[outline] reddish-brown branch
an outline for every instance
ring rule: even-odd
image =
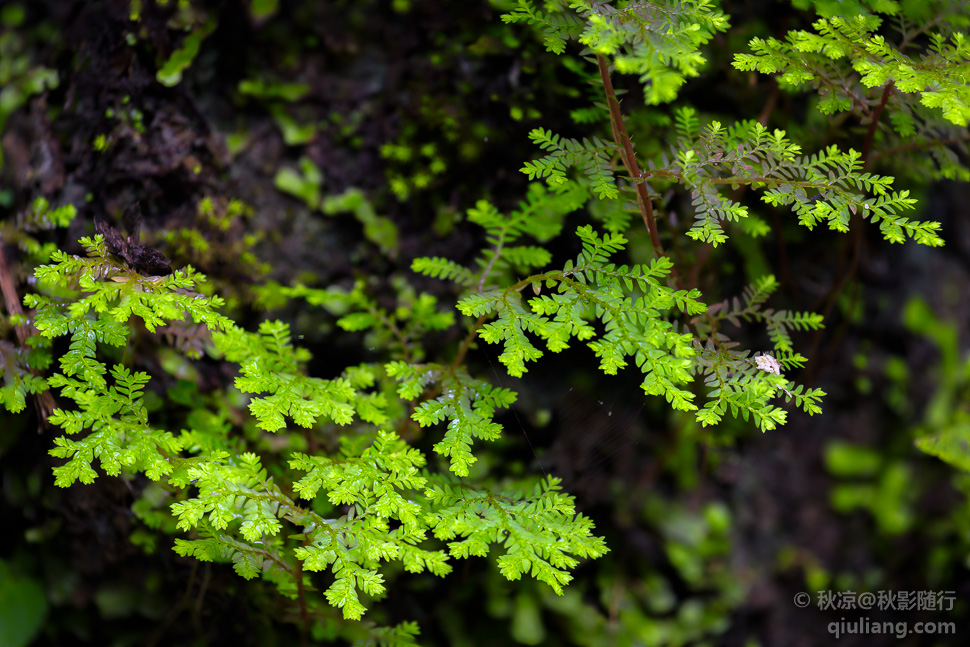
[[[886,105],[894,87],[894,83],[890,80],[884,88],[881,100],[879,105],[873,114],[871,120],[862,148],[861,154],[864,164],[864,170],[868,170],[868,168],[871,164],[870,156],[875,134],[882,112]]]
[[[660,241],[652,205],[644,178],[637,164],[632,143],[625,127],[617,98],[609,74],[609,65],[603,56],[597,54],[597,61],[610,113],[614,141],[620,149],[620,154],[624,165],[636,188],[638,206],[654,247],[658,254],[667,256]]]
[[[769,97],[762,111],[759,115],[757,120],[762,126],[767,126],[769,119],[776,107],[780,91],[777,81],[772,79]]]
[[[7,311],[11,315],[22,315],[23,311],[13,277],[9,270],[3,248],[2,241],[0,241],[0,288]],[[49,390],[37,394],[34,401],[39,419],[38,433],[42,432],[48,418],[56,408],[56,404]],[[32,330],[25,326],[16,325],[15,330],[21,348],[26,348],[27,340],[32,335]],[[39,375],[38,371],[31,368],[30,372],[34,375]]]
[[[456,373],[458,369],[464,362],[464,358],[477,336],[477,331],[484,323],[487,317],[485,314],[478,318],[464,338],[453,362],[450,368],[452,374]]]

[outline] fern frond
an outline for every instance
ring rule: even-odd
[[[570,13],[544,13],[536,9],[531,0],[518,0],[516,7],[509,12],[501,16],[502,22],[511,23],[523,22],[540,28],[543,32],[546,49],[556,54],[564,54],[567,40],[573,38],[578,32],[579,21]]]
[[[453,557],[486,556],[491,545],[505,549],[497,560],[500,571],[508,580],[517,580],[526,573],[547,584],[559,595],[572,578],[568,571],[578,563],[577,558],[594,558],[603,555],[608,550],[602,540],[592,535],[593,523],[582,515],[576,514],[572,497],[560,492],[560,479],[548,478],[533,487],[531,493],[525,496],[519,490],[494,492],[455,486],[441,478],[426,492],[433,505],[432,529],[436,538],[446,542]]]
[[[418,273],[435,278],[454,281],[461,285],[469,285],[474,281],[470,271],[466,268],[450,260],[438,257],[421,257],[416,259],[412,262],[411,269]]]
[[[50,341],[43,337],[35,335],[28,338],[27,347],[22,349],[7,341],[0,341],[0,375],[3,379],[3,385],[0,394],[4,407],[11,413],[19,413],[26,408],[26,394],[38,394],[49,389],[46,380],[34,372],[46,370],[52,361],[49,350]]]
[[[814,155],[801,155],[801,148],[789,141],[782,130],[771,132],[756,122],[745,122],[723,130],[718,123],[712,124],[701,138],[691,142],[681,142],[681,148],[671,150],[673,158],[662,165],[652,164],[653,173],[662,177],[673,178],[690,188],[696,220],[688,236],[717,246],[728,238],[721,224],[726,221],[742,221],[748,217],[747,208],[724,197],[720,192],[725,183],[735,188],[744,184],[763,191],[762,200],[773,206],[790,206],[800,223],[810,229],[824,222],[833,230],[848,232],[851,214],[857,213],[879,224],[884,237],[892,242],[903,242],[907,236],[922,244],[936,246],[944,244],[938,233],[940,225],[934,222],[914,222],[897,215],[900,211],[912,209],[915,202],[906,191],[892,191],[894,178],[862,172],[861,154],[851,149],[844,151],[833,145]]]
[[[451,261],[440,259],[416,259],[412,268],[420,272],[456,281],[464,285],[478,284],[479,292],[487,294],[487,286],[493,281],[510,277],[511,272],[547,265],[550,257],[543,247],[511,244],[526,235],[544,243],[560,233],[565,216],[583,205],[588,197],[587,188],[579,183],[570,181],[550,189],[539,183],[530,184],[525,200],[509,215],[502,215],[489,201],[481,200],[468,211],[469,220],[485,228],[488,247],[476,261],[480,271],[476,274]],[[472,306],[478,317],[488,310]],[[467,297],[468,304],[481,301],[476,297]]]
[[[351,423],[355,412],[354,403],[359,394],[345,378],[326,380],[303,375],[298,365],[300,361],[308,358],[308,354],[292,349],[288,324],[278,321],[260,324],[258,335],[237,329],[230,334],[218,334],[214,336],[215,345],[229,360],[239,364],[242,376],[235,379],[236,388],[245,393],[267,393],[271,395],[254,398],[249,405],[250,410],[257,419],[259,428],[274,432],[286,426],[285,417],[290,417],[299,425],[307,428],[312,427],[321,416],[342,425]]]
[[[614,56],[618,72],[637,74],[644,86],[644,95],[648,104],[658,104],[672,101],[687,78],[698,76],[706,61],[699,49],[718,32],[726,31],[729,26],[727,16],[718,9],[715,3],[705,0],[677,4],[676,10],[661,4],[639,3],[615,7],[609,3],[583,1],[571,3],[587,23],[578,40],[597,54]]]
[[[177,455],[182,449],[181,443],[169,432],[153,428],[148,423],[147,412],[141,401],[143,388],[149,379],[146,373],[131,373],[123,366],[117,364],[110,373],[116,382],[110,388],[101,377],[93,383],[60,375],[53,375],[49,381],[52,388],[60,388],[63,395],[74,400],[79,410],[70,412],[59,408],[49,418],[49,423],[60,426],[73,435],[90,428],[91,432],[79,440],[58,437],[50,454],[68,461],[54,468],[55,484],[66,488],[77,481],[87,484],[93,482],[97,475],[91,464],[96,460],[108,475],[117,476],[122,468],[143,472],[153,480],[158,480],[175,469],[169,458]]]
[[[331,605],[342,609],[345,618],[359,619],[365,610],[359,599],[358,589],[369,595],[379,595],[383,590],[383,577],[376,571],[380,561],[401,560],[408,571],[418,573],[426,569],[441,577],[452,571],[444,552],[423,550],[414,545],[425,538],[426,519],[421,506],[407,498],[410,493],[425,487],[426,478],[418,472],[425,459],[418,450],[409,447],[394,434],[380,432],[372,445],[356,456],[345,445],[345,456],[338,460],[298,454],[291,459],[290,467],[308,472],[294,487],[301,498],[312,499],[324,488],[331,503],[351,505],[353,510],[367,511],[370,516],[350,515],[343,520],[314,529],[307,544],[294,550],[296,557],[302,561],[305,569],[312,571],[331,570],[335,580],[325,594]],[[390,531],[388,523],[391,518],[401,523],[400,527]],[[346,537],[353,537],[356,544],[351,552],[346,545]]]
[[[495,409],[506,408],[516,401],[516,393],[507,389],[496,388],[485,382],[460,374],[448,374],[441,381],[442,394],[432,400],[425,401],[415,409],[411,417],[423,427],[434,425],[444,420],[449,420],[445,437],[434,446],[435,452],[450,459],[450,470],[460,477],[468,476],[469,467],[478,460],[471,454],[471,446],[474,439],[493,441],[500,436],[503,427],[494,421]]]
[[[920,52],[912,52],[913,44],[906,39],[897,45],[878,32],[881,19],[873,14],[850,17],[830,17],[813,23],[814,31],[791,31],[785,41],[754,39],[748,44],[752,53],[735,55],[734,66],[739,69],[777,75],[781,87],[794,91],[811,83],[819,92],[818,108],[824,115],[853,110],[860,118],[871,119],[878,105],[886,107],[891,128],[880,128],[881,137],[871,157],[930,179],[970,179],[970,171],[948,145],[966,150],[968,139],[965,127],[970,119],[970,90],[964,80],[970,48],[966,36],[951,25],[926,18],[929,23],[911,25],[912,33],[926,33],[929,44]],[[924,151],[938,161],[937,166],[913,162],[915,156],[897,154],[905,150]],[[936,245],[936,238],[928,234],[925,244]]]
[[[528,137],[549,155],[525,164],[520,170],[528,176],[530,180],[546,178],[550,186],[554,187],[567,183],[566,170],[572,166],[582,166],[584,172],[590,182],[594,193],[601,199],[615,199],[618,195],[618,189],[615,183],[610,158],[615,149],[615,145],[596,138],[579,140],[562,137],[544,129],[538,128],[530,132]]]

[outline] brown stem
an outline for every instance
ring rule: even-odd
[[[597,62],[610,113],[612,131],[615,142],[619,148],[624,165],[635,186],[638,205],[653,246],[658,256],[667,256],[659,237],[651,199],[648,193],[645,176],[639,169],[631,140],[625,127],[617,98],[610,77],[608,63],[603,56],[597,55]],[[685,311],[685,325],[694,337],[699,339],[698,331]],[[684,289],[684,285],[676,268],[671,268],[671,276],[679,289]]]
[[[881,114],[891,94],[894,87],[893,81],[889,81],[884,88],[880,104],[872,115],[871,121],[863,144],[861,153],[864,164],[864,170],[867,170],[871,163],[870,157],[872,145]]]
[[[463,340],[458,352],[451,366],[450,371],[453,375],[457,371],[458,367],[462,365],[466,354],[477,336],[477,331],[484,323],[486,319],[486,315],[482,315],[475,322]]]
[[[22,315],[23,311],[13,277],[9,269],[3,249],[2,239],[0,241],[0,288],[7,311],[11,315]],[[39,420],[38,433],[42,432],[48,418],[53,412],[56,407],[56,402],[48,389],[38,394],[34,401]],[[26,348],[28,338],[33,334],[33,330],[27,326],[15,325],[15,331],[21,348]],[[30,372],[34,375],[40,375],[36,369],[31,368]]]
[[[763,126],[767,126],[770,116],[775,110],[780,92],[779,86],[776,80],[772,78],[771,83],[771,88],[768,100],[767,101],[758,117],[757,121]]]
[[[637,164],[632,143],[625,127],[617,98],[609,74],[609,65],[603,56],[597,55],[597,62],[611,116],[611,125],[615,142],[620,149],[622,161],[636,188],[638,206],[654,247],[659,255],[667,256],[659,238],[654,214],[644,177]]]

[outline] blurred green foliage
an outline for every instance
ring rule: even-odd
[[[0,559],[0,644],[11,647],[24,647],[31,644],[40,631],[49,610],[49,606],[41,583],[30,575],[16,572],[16,563],[11,565]]]

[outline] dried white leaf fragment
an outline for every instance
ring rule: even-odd
[[[781,374],[781,365],[772,355],[762,354],[754,358],[756,366],[761,370],[779,375]]]
[[[755,364],[758,369],[777,375],[781,375],[781,365],[779,361],[772,356],[767,354],[763,354],[754,357]],[[790,398],[793,397],[790,391],[782,386],[782,389]]]

